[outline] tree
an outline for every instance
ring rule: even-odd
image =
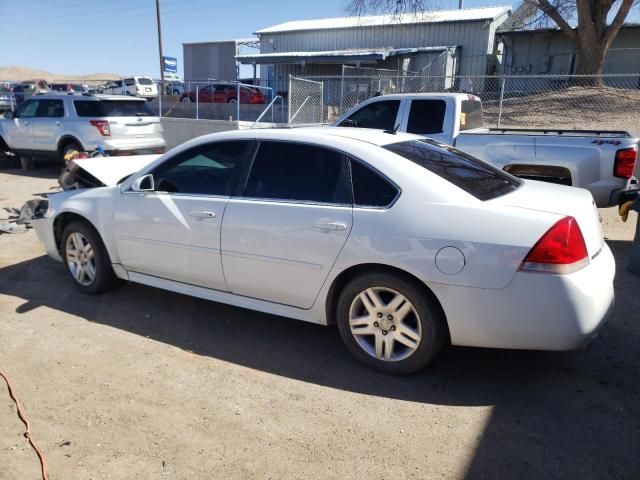
[[[527,25],[542,26],[556,25],[569,38],[573,41],[578,52],[577,74],[594,75],[602,75],[606,53],[637,0],[524,0],[524,3],[536,8],[537,14]],[[362,14],[367,11],[386,12],[397,14],[425,10],[429,0],[349,0],[347,8],[352,14]]]

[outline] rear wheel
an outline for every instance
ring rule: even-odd
[[[386,373],[401,374],[414,372],[426,366],[439,351],[445,337],[444,319],[437,305],[417,286],[400,275],[380,272],[361,275],[348,283],[340,295],[337,307],[337,318],[340,335],[348,350],[360,361],[369,367]]]
[[[183,97],[181,100],[182,103],[191,103],[191,101],[190,97],[186,96],[188,97]]]
[[[119,282],[114,272],[106,249],[97,231],[85,222],[75,220],[65,227],[62,238],[62,256],[71,277],[79,290],[87,294],[97,294],[111,289]]]
[[[234,97],[233,97],[229,99],[227,103],[234,104],[238,103],[237,102],[237,99]]]

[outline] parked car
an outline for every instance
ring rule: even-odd
[[[142,76],[135,76],[113,81],[104,86],[102,92],[106,94],[126,94],[151,100],[157,97],[158,93],[158,88],[155,82],[151,78]]]
[[[638,186],[634,173],[640,139],[632,137],[628,132],[611,131],[547,130],[525,129],[491,129],[482,127],[482,103],[478,97],[467,94],[399,94],[374,97],[358,105],[337,120],[332,126],[370,128],[412,133],[426,136],[442,143],[452,145],[461,150],[484,160],[519,177],[585,188],[591,191],[599,208],[617,205],[637,193]]]
[[[33,224],[49,255],[63,263],[75,285],[86,294],[106,291],[123,279],[210,300],[320,324],[336,323],[347,349],[364,364],[388,373],[407,373],[427,365],[447,340],[456,345],[524,349],[567,350],[582,347],[593,339],[613,306],[615,262],[605,242],[591,194],[586,190],[520,179],[451,147],[412,135],[383,133],[371,130],[318,128],[241,130],[201,136],[159,157],[131,165],[127,159],[92,158],[74,161],[102,187],[67,190],[36,201]]]
[[[48,84],[43,80],[37,80],[35,81],[25,81],[18,84],[13,87],[12,91],[16,105],[19,105],[34,95],[40,93],[44,93],[49,91]]]
[[[172,81],[165,81],[165,87],[166,95],[180,96],[185,93],[185,87],[183,81],[170,80]]]
[[[237,103],[238,91],[237,84],[229,83],[218,83],[201,86],[197,91],[197,98],[200,103]],[[259,89],[245,86],[240,86],[240,103],[245,104],[265,104],[265,98]],[[196,89],[181,94],[180,102],[188,103],[196,101]]]
[[[49,85],[50,91],[65,92],[75,92],[82,93],[89,92],[89,89],[87,85],[80,84],[60,83],[53,83]]]
[[[34,96],[23,103],[13,112],[5,112],[4,117],[0,119],[0,147],[4,147],[20,156],[33,157],[43,156],[63,158],[69,150],[90,151],[99,147],[111,155],[125,155],[163,152],[165,147],[160,121],[147,102],[133,97],[83,94],[63,94],[52,93]]]
[[[14,107],[14,101],[12,97],[12,92],[11,88],[7,85],[0,85],[0,113],[5,111],[10,110]]]

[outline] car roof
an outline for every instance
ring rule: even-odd
[[[404,133],[390,133],[380,130],[360,128],[323,126],[323,127],[269,128],[263,128],[240,130],[224,132],[225,136],[230,137],[253,138],[261,140],[285,140],[308,141],[312,143],[318,139],[326,141],[332,137],[346,140],[347,141],[353,140],[377,146],[383,146],[399,142],[422,139],[422,137],[416,135]],[[204,136],[214,139],[220,136],[220,134],[212,134]]]
[[[58,99],[68,97],[77,98],[81,98],[84,100],[90,100],[98,101],[103,100],[138,101],[142,102],[146,101],[145,99],[127,95],[94,94],[90,94],[85,92],[76,92],[54,91],[38,94],[33,98],[42,99]]]

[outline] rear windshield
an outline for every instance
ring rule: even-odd
[[[384,148],[413,162],[445,179],[468,193],[481,200],[490,200],[514,191],[521,185],[521,181],[515,177],[489,164],[449,146],[441,145],[427,139],[425,140],[415,140],[387,145]]]
[[[107,117],[130,116],[156,116],[151,107],[146,101],[140,100],[102,100],[98,101],[86,100],[77,100],[73,102],[78,116],[83,117]]]
[[[142,85],[152,85],[153,83],[151,79],[143,77],[139,77],[141,78],[138,78],[138,83]]]
[[[474,100],[463,100],[461,103],[460,130],[466,130],[480,128],[483,126],[482,111],[482,105],[480,101]]]

